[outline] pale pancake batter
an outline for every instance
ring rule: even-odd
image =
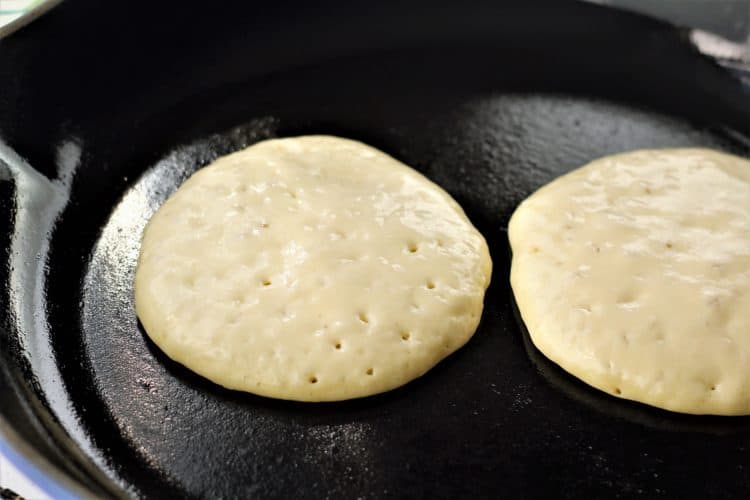
[[[590,385],[617,396],[680,412],[729,415],[750,414],[750,160],[705,149],[642,150],[599,159],[544,186],[519,205],[508,226],[513,256],[510,280],[519,309],[535,345],[549,358]]]
[[[481,318],[484,293],[490,281],[491,263],[486,242],[448,194],[420,174],[378,150],[355,141],[325,136],[311,136],[265,141],[222,158],[194,174],[170,197],[151,219],[144,233],[135,281],[136,311],[149,336],[168,356],[222,386],[277,398],[305,401],[332,401],[365,396],[393,389],[421,375],[470,340]]]

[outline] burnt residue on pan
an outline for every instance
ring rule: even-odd
[[[70,195],[44,240],[40,284],[46,305],[34,311],[45,327],[26,334],[5,301],[1,301],[3,350],[0,388],[13,387],[13,400],[39,403],[2,415],[17,422],[30,418],[41,425],[35,439],[62,452],[58,460],[94,464],[109,487],[131,495],[223,498],[530,497],[699,496],[715,498],[750,493],[749,430],[745,418],[697,422],[593,393],[535,358],[514,315],[508,278],[510,259],[504,228],[516,204],[547,181],[598,156],[644,147],[707,146],[747,156],[750,110],[746,89],[687,47],[680,33],[661,24],[575,2],[541,16],[532,9],[484,5],[472,11],[441,4],[377,5],[365,17],[339,5],[296,10],[299,17],[282,16],[285,5],[255,13],[250,6],[233,13],[155,10],[153,18],[132,21],[123,3],[117,23],[93,3],[64,2],[54,14],[28,27],[0,51],[10,62],[30,61],[16,77],[0,67],[0,136],[46,179],[58,179],[60,145],[76,150]],[[219,156],[266,138],[313,133],[338,135],[364,141],[425,173],[457,199],[489,243],[495,267],[480,328],[468,344],[417,381],[386,394],[343,403],[305,404],[277,401],[221,389],[170,361],[146,338],[134,313],[132,281],[141,233],[150,215],[190,174]],[[10,251],[18,210],[16,192],[0,182],[3,232],[0,238],[8,263],[0,271],[4,294],[9,294],[9,269],[36,257]],[[53,54],[59,45],[70,52],[75,72],[61,75],[58,93],[46,94],[40,79],[48,69],[33,62],[30,53]],[[75,17],[97,14],[101,20],[50,42],[43,34],[64,32]],[[52,354],[23,370],[27,347]],[[112,52],[112,58],[98,57],[92,39]],[[130,19],[141,33],[130,32],[121,19]],[[382,25],[394,31],[386,41]],[[50,68],[64,69],[53,57]]]

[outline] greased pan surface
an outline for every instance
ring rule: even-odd
[[[749,156],[750,96],[738,81],[695,53],[679,30],[635,16],[580,3],[473,4],[413,3],[244,4],[211,8],[186,3],[157,5],[145,16],[127,3],[70,1],[0,44],[0,133],[4,180],[0,184],[2,265],[0,416],[39,451],[98,494],[152,497],[251,498],[660,497],[742,498],[750,494],[750,419],[680,416],[608,397],[578,382],[538,355],[516,317],[508,281],[509,257],[505,227],[516,204],[547,181],[598,156],[643,147],[705,146]],[[132,280],[141,232],[150,214],[194,171],[220,156],[265,138],[312,133],[334,134],[361,140],[420,170],[454,196],[489,242],[495,268],[480,328],[469,344],[412,384],[379,396],[335,404],[294,404],[223,390],[169,361],[146,337],[134,314]]]

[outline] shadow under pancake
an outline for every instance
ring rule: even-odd
[[[585,383],[565,370],[545,356],[534,344],[522,318],[515,297],[511,294],[511,306],[522,335],[523,343],[529,358],[540,375],[552,386],[574,400],[606,415],[662,431],[703,433],[719,435],[750,431],[750,416],[727,416],[683,414],[661,409],[642,403],[610,395]]]
[[[139,319],[137,324],[148,351],[178,383],[183,384],[188,388],[225,403],[252,407],[257,410],[273,413],[276,417],[285,416],[292,419],[311,420],[321,419],[329,424],[337,424],[353,422],[359,420],[358,416],[373,415],[379,408],[383,411],[392,404],[402,400],[413,399],[436,374],[449,369],[462,355],[464,348],[459,349],[439,362],[424,374],[396,388],[378,394],[339,401],[303,401],[287,400],[259,395],[239,390],[228,389],[191,370],[184,365],[172,359],[150,338]]]

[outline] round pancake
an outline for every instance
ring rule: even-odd
[[[515,211],[508,226],[512,251],[511,284],[523,320],[536,347],[565,370],[589,384],[614,395],[674,411],[697,414],[737,415],[750,413],[750,160],[706,149],[642,150],[602,158],[551,182],[526,199]]]
[[[309,136],[264,141],[218,160],[194,174],[160,208],[145,227],[135,280],[136,311],[148,335],[169,357],[223,387],[277,398],[304,401],[333,401],[366,396],[393,389],[421,375],[468,341],[478,326],[491,273],[491,262],[486,242],[451,196],[419,173],[378,150],[355,141],[326,136]]]

